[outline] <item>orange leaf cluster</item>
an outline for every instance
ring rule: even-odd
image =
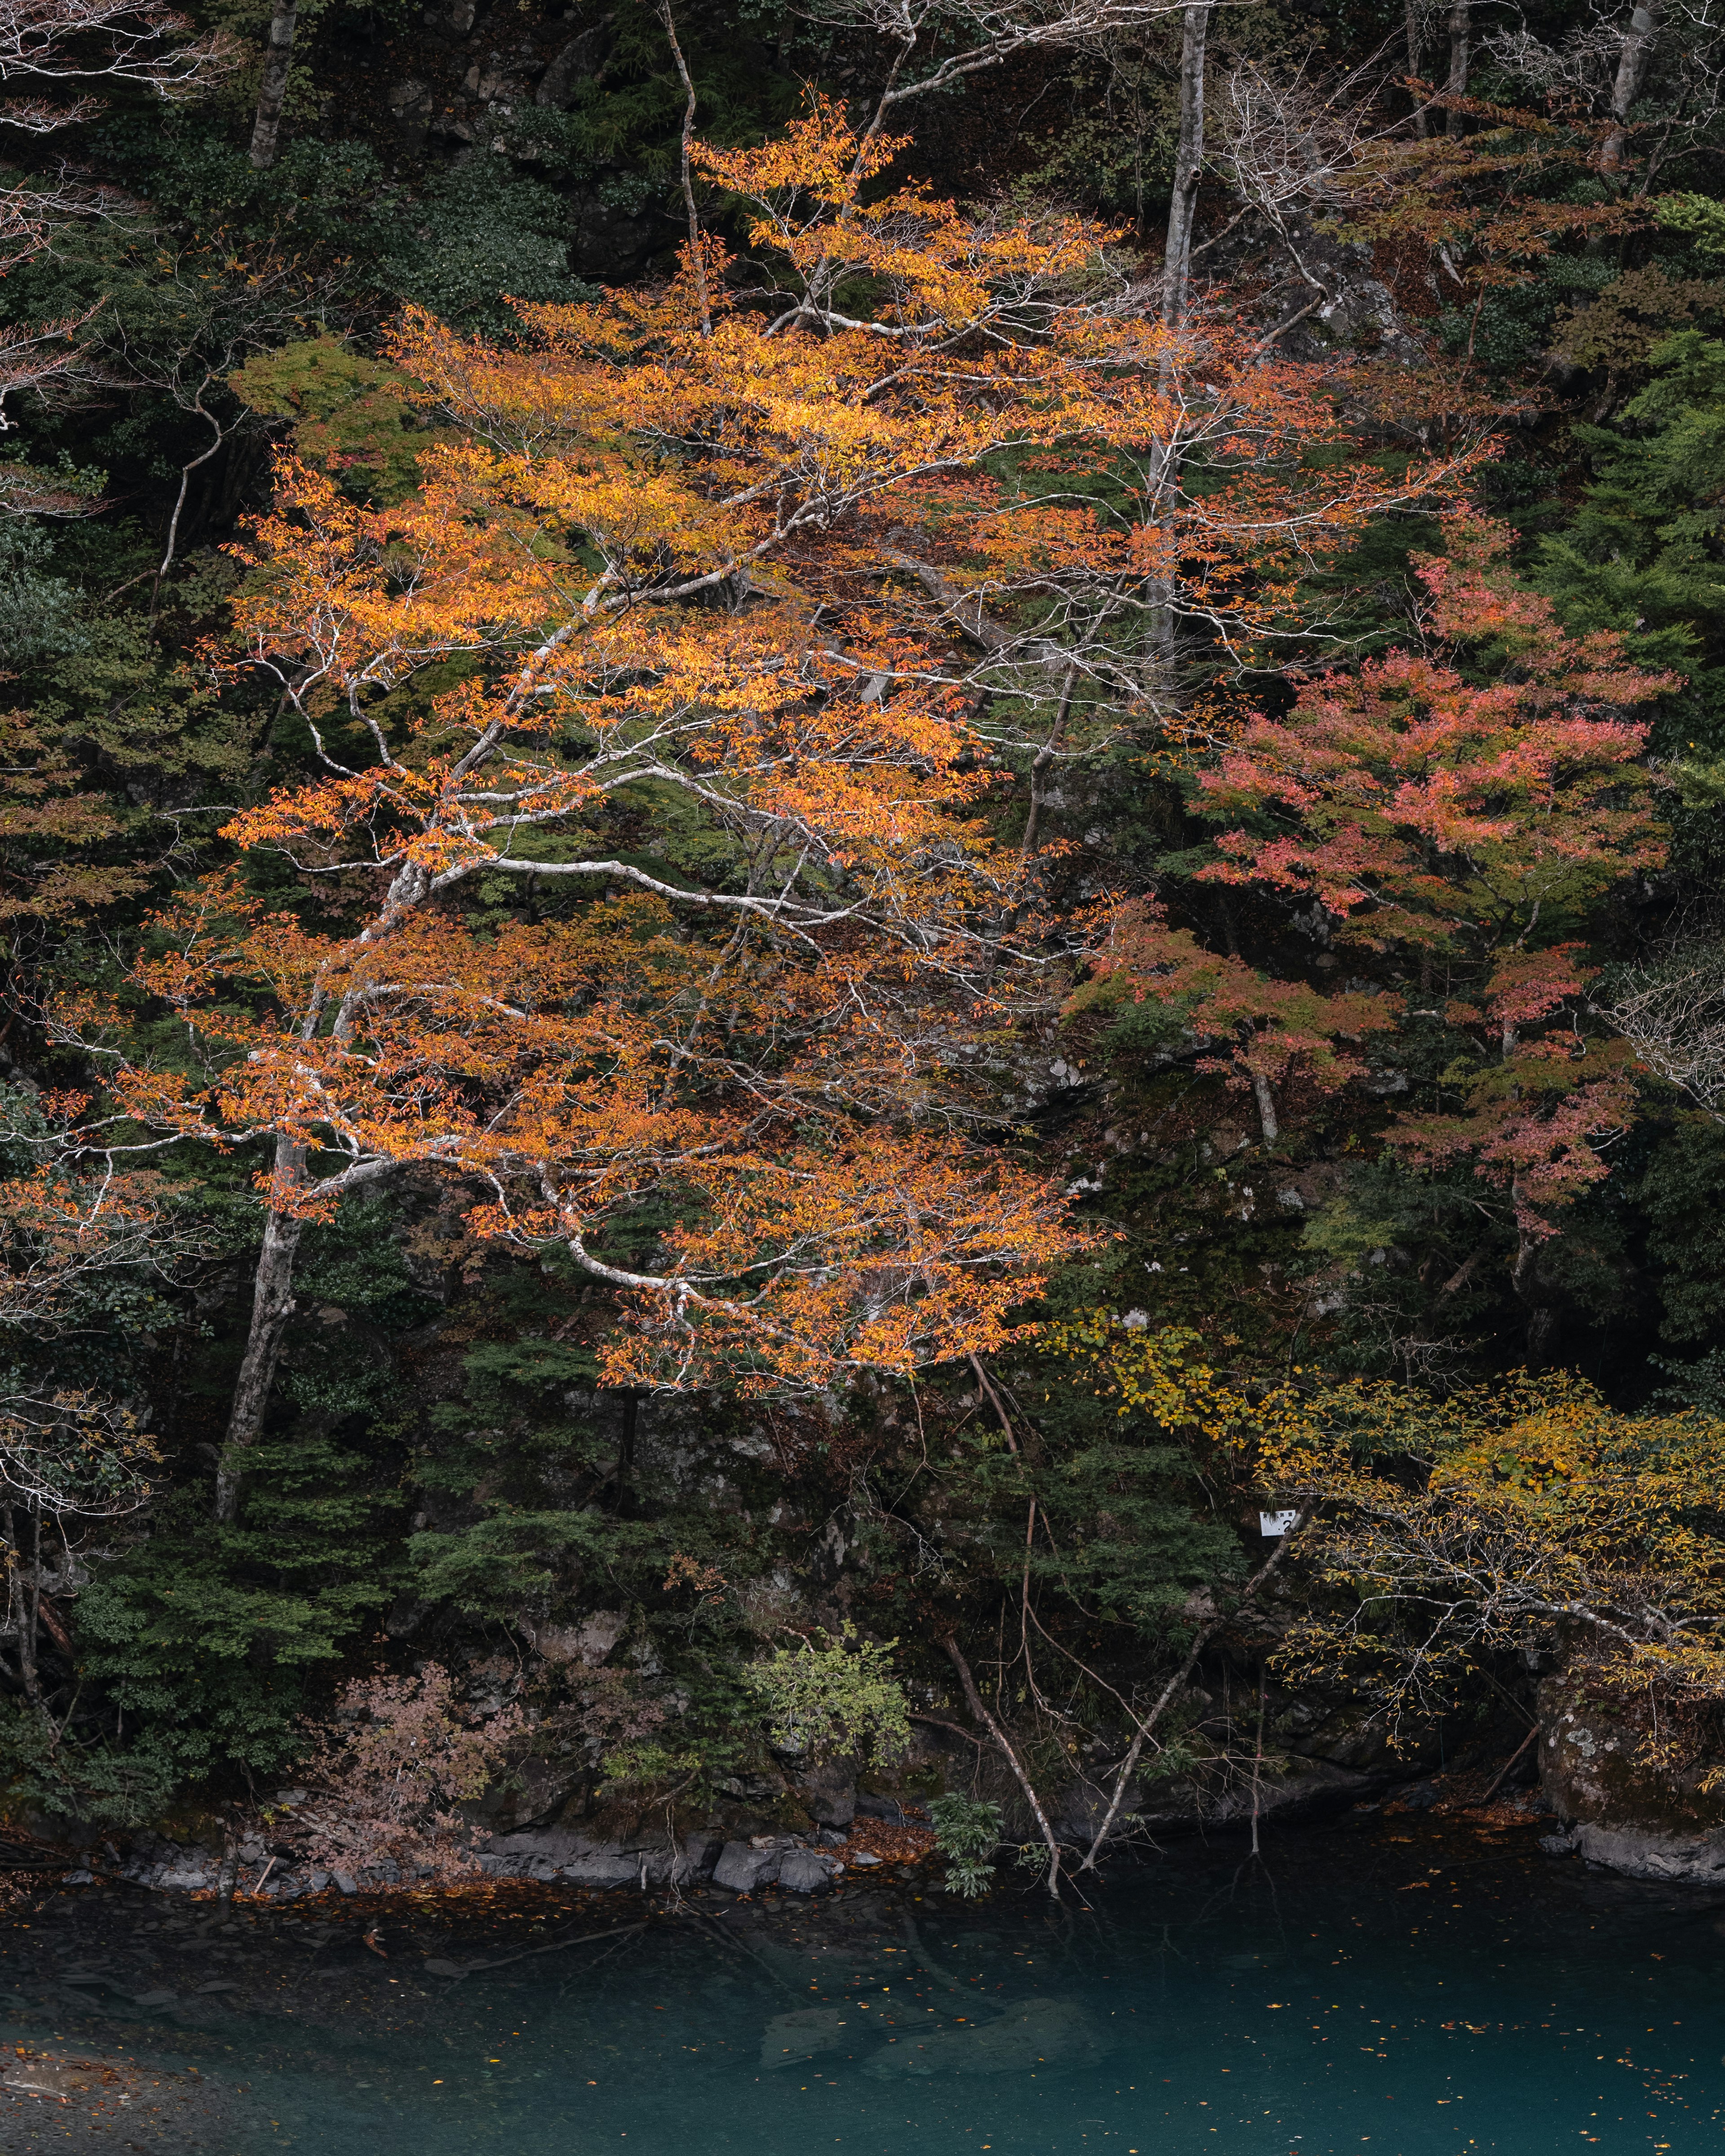
[[[1228,644],[1280,621],[1299,576],[1385,502],[1430,495],[1469,461],[1415,454],[1393,475],[1349,449],[1338,394],[1348,372],[1266,365],[1245,340],[1209,328],[1177,336],[1144,317],[1106,234],[1069,218],[973,218],[913,188],[862,198],[897,146],[855,138],[839,108],[817,100],[783,140],[756,151],[701,152],[703,169],[752,205],[752,244],[772,265],[768,303],[725,300],[726,259],[710,244],[667,290],[521,310],[523,336],[498,345],[409,312],[392,355],[440,424],[406,500],[367,508],[290,458],[242,554],[249,568],[223,663],[271,675],[311,728],[322,771],[228,824],[235,847],[284,855],[324,903],[260,904],[239,871],[210,876],[162,916],[134,979],[184,1023],[192,1053],[181,1070],[120,1061],[113,1087],[126,1114],[213,1144],[270,1143],[261,1186],[278,1216],[313,1217],[365,1181],[408,1165],[465,1179],[480,1233],[527,1249],[555,1247],[622,1295],[635,1327],[608,1352],[610,1382],[694,1383],[721,1368],[754,1386],[822,1387],[860,1366],[897,1369],[999,1346],[1043,1266],[1077,1245],[1056,1188],[973,1136],[1018,1014],[1050,1001],[1033,866],[985,820],[1026,724],[1077,697],[1114,725],[1153,693],[1155,624],[1200,613]]]

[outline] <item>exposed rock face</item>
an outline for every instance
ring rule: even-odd
[[[738,1892],[752,1892],[777,1874],[778,1852],[768,1847],[756,1848],[747,1841],[729,1841],[723,1847],[712,1875],[714,1885]]]
[[[787,1891],[801,1894],[813,1893],[831,1884],[834,1871],[834,1860],[828,1852],[810,1848],[792,1837],[757,1837],[749,1841],[733,1840],[726,1844],[711,1873],[715,1885],[739,1892],[751,1892],[774,1882]]]
[[[608,1887],[683,1885],[710,1873],[717,1848],[716,1837],[694,1833],[680,1844],[662,1832],[623,1839],[596,1837],[572,1828],[552,1827],[494,1836],[477,1856],[481,1867],[495,1876],[521,1876]]]
[[[1651,1732],[1642,1710],[1594,1695],[1584,1669],[1568,1671],[1547,1680],[1539,1691],[1542,1784],[1564,1830],[1545,1845],[1554,1851],[1565,1847],[1590,1861],[1630,1876],[1714,1884],[1725,1882],[1725,1796],[1702,1794],[1703,1764],[1673,1771],[1656,1771],[1635,1756]]]
[[[800,1778],[800,1787],[811,1816],[823,1825],[836,1829],[849,1827],[855,1819],[858,1805],[854,1763],[842,1760],[810,1768]]]
[[[613,16],[608,13],[599,22],[581,30],[561,46],[547,64],[534,92],[534,104],[542,108],[562,110],[570,105],[577,86],[594,78],[613,44]]]
[[[793,1848],[783,1854],[778,1873],[778,1883],[786,1891],[804,1895],[811,1894],[830,1884],[834,1873],[833,1860],[824,1853],[809,1848]]]

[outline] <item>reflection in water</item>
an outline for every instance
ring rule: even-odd
[[[582,1952],[532,1956],[450,1982],[402,1943],[387,1971],[357,1955],[325,2004],[307,2008],[300,1979],[276,2010],[142,2024],[135,2005],[115,2002],[109,2041],[226,2092],[219,2121],[192,2145],[232,2156],[280,2146],[325,2156],[565,2156],[613,2148],[628,2156],[806,2156],[823,2149],[939,2156],[1091,2151],[1140,2156],[1538,2156],[1584,2149],[1689,2152],[1716,2145],[1725,2089],[1725,2028],[1714,1985],[1717,1897],[1610,1879],[1538,1855],[1521,1831],[1491,1836],[1370,1815],[1281,1839],[1255,1866],[1236,1851],[1178,1844],[1142,1869],[1120,1870],[1094,1908],[1053,1917],[1037,1897],[1016,1894],[975,1910],[867,1892],[768,1918],[696,1915]],[[0,2110],[0,2147],[76,2145],[18,2102]],[[75,2037],[99,2046],[101,2016],[76,2021]],[[131,2145],[172,2145],[167,2128]]]

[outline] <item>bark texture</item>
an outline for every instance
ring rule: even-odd
[[[1446,91],[1453,98],[1462,98],[1467,95],[1470,70],[1471,22],[1471,0],[1454,0],[1448,18],[1449,69]],[[1446,131],[1452,135],[1461,133],[1463,123],[1462,116],[1453,107],[1446,116]]]
[[[1404,16],[1408,66],[1410,78],[1419,79],[1423,45],[1419,18],[1417,0],[1405,0]],[[1416,92],[1414,120],[1418,136],[1423,140],[1427,137],[1428,129],[1423,96]]]
[[[298,0],[278,0],[271,16],[249,160],[254,169],[265,170],[274,167],[278,152],[280,122],[296,33]]]
[[[1611,110],[1613,125],[1600,152],[1601,168],[1614,172],[1620,171],[1627,139],[1629,117],[1641,89],[1657,38],[1661,0],[1636,0],[1623,37],[1618,67],[1614,80]]]
[[[1183,12],[1180,75],[1179,136],[1164,258],[1163,321],[1172,329],[1185,320],[1198,192],[1204,154],[1204,74],[1207,35],[1213,0],[1193,0]]]
[[[254,1280],[254,1300],[246,1348],[237,1384],[217,1481],[216,1518],[228,1523],[236,1516],[246,1454],[261,1434],[285,1327],[294,1308],[294,1267],[302,1224],[297,1217],[273,1209],[268,1214]]]

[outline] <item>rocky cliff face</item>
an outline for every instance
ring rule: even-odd
[[[1631,1876],[1717,1884],[1725,1881],[1725,1792],[1708,1794],[1702,1787],[1707,1769],[1702,1760],[1655,1769],[1642,1757],[1649,1738],[1674,1734],[1653,1730],[1651,1709],[1608,1699],[1590,1682],[1585,1667],[1568,1670],[1544,1680],[1539,1692],[1541,1779],[1558,1822],[1558,1831],[1547,1843]]]

